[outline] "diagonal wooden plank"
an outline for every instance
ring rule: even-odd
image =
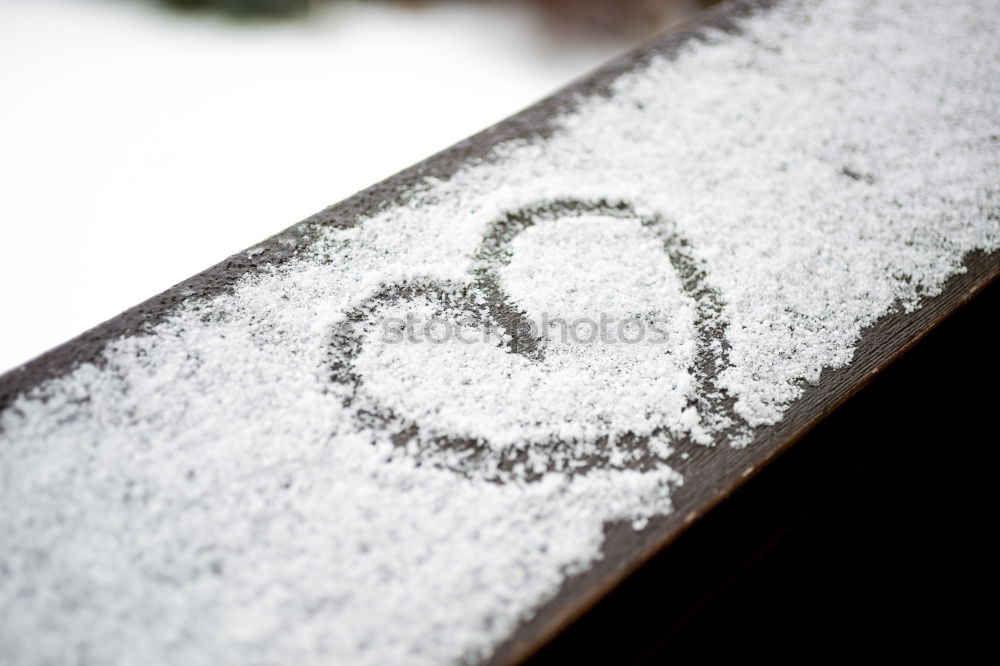
[[[24,664],[69,651],[108,659],[179,660],[518,661],[531,653],[808,431],[1000,272],[997,166],[995,18],[972,0],[901,14],[890,3],[748,2],[724,5],[562,91],[546,101],[236,256],[0,378],[0,466],[7,538],[0,553],[0,655]],[[554,317],[583,312],[669,328],[665,346],[563,340],[531,324],[546,307]],[[387,320],[415,310],[510,336],[473,347],[391,344],[377,337]]]

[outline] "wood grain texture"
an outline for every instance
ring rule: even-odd
[[[778,424],[757,430],[753,444],[742,449],[681,444],[688,458],[671,461],[688,482],[674,493],[674,513],[652,520],[641,532],[624,523],[606,525],[602,558],[589,570],[566,580],[560,591],[494,653],[490,664],[515,664],[527,658],[654,555],[670,545],[678,536],[781,454],[920,339],[1000,274],[1000,253],[975,253],[965,257],[966,272],[951,278],[940,295],[926,300],[916,312],[889,314],[864,332],[852,363],[844,368],[824,371],[818,383],[807,388]],[[177,305],[187,299],[226,292],[243,276],[290,259],[311,242],[315,228],[323,226],[350,227],[362,218],[391,204],[407,201],[415,185],[429,177],[446,179],[471,161],[492,159],[494,147],[510,139],[531,140],[549,136],[555,118],[574,107],[574,100],[583,95],[610,94],[610,84],[622,73],[640,67],[655,55],[671,58],[689,41],[700,39],[706,29],[737,31],[737,20],[749,12],[764,11],[774,3],[762,1],[722,4],[687,25],[627,55],[521,113],[294,226],[264,242],[252,257],[242,252],[26,364],[0,377],[0,410],[19,394],[53,377],[61,376],[84,362],[100,362],[100,353],[106,343],[123,335],[141,334],[160,321]]]

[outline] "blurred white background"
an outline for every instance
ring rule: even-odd
[[[515,112],[629,46],[628,38],[556,39],[539,14],[523,4],[429,3],[418,8],[379,3],[335,2],[319,6],[306,17],[276,21],[237,21],[212,13],[177,12],[136,0],[0,0],[0,373],[307,216]]]

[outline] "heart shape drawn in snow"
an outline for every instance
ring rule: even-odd
[[[678,440],[712,441],[712,435],[739,423],[713,377],[728,364],[722,301],[673,224],[657,215],[641,215],[625,201],[552,200],[516,210],[491,223],[474,257],[466,281],[454,282],[418,276],[383,286],[347,311],[330,336],[328,360],[332,383],[340,390],[358,428],[385,436],[420,462],[491,480],[533,480],[548,472],[580,473],[602,468],[648,469],[662,464]]]

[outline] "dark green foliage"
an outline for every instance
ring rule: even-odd
[[[309,8],[310,0],[162,0],[167,4],[177,8],[189,10],[199,10],[204,9],[218,11],[233,15],[244,16],[279,16],[292,15],[304,12]]]

